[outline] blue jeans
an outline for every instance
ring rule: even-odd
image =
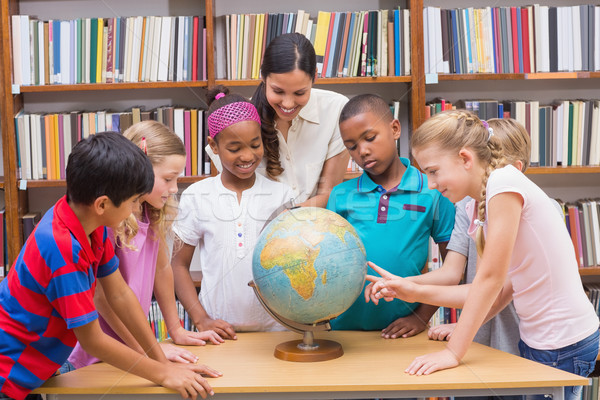
[[[73,371],[76,369],[73,365],[73,364],[68,361],[65,361],[65,362],[59,369],[60,374],[64,374],[68,372]]]
[[[531,360],[565,371],[573,373],[586,378],[594,369],[599,350],[600,332],[596,331],[591,335],[584,339],[574,344],[555,350],[537,350],[527,346],[521,339],[519,342],[519,349],[522,357]],[[569,387],[565,387],[565,400],[574,400],[579,398],[582,386],[573,386]]]

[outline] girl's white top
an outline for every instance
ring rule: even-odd
[[[202,274],[202,280],[199,298],[201,303],[211,318],[224,320],[232,325],[236,331],[260,331],[281,330],[285,329],[269,316],[256,298],[252,288],[247,285],[252,279],[252,254],[259,235],[266,221],[277,208],[292,198],[292,193],[288,186],[267,179],[257,173],[254,186],[243,192],[241,202],[238,204],[237,194],[223,186],[220,175],[197,182],[189,186],[181,195],[178,218],[173,227],[174,231],[180,239],[187,244],[198,247]]]

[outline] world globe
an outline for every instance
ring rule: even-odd
[[[350,307],[361,293],[364,286],[367,269],[365,248],[356,231],[344,218],[333,212],[326,209],[310,207],[302,207],[283,212],[266,226],[259,237],[253,253],[253,283],[259,299],[268,311],[281,322],[296,331],[319,330],[310,328],[328,321],[338,316]]]

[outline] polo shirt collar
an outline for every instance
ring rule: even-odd
[[[419,192],[422,190],[424,183],[423,176],[418,169],[410,165],[410,161],[406,158],[400,156],[400,160],[406,169],[402,177],[401,181],[396,190],[401,190],[405,192]],[[367,192],[378,191],[380,185],[376,184],[365,171],[359,178],[358,187],[358,192]]]
[[[89,261],[95,261],[97,258],[95,253],[92,249],[92,246],[96,247],[103,242],[104,227],[100,226],[90,235],[91,240],[91,247],[86,235],[86,234],[80,221],[68,203],[65,195],[56,203],[54,211],[55,215],[59,218],[63,225],[70,231],[87,255]]]
[[[319,113],[319,102],[318,97],[314,91],[315,90],[311,90],[311,94],[309,100],[305,106],[299,112],[298,116],[303,119],[316,124],[320,124]]]

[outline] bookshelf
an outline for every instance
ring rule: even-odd
[[[206,19],[206,49],[214,49],[215,37],[215,17],[233,13],[280,12],[296,12],[300,5],[315,18],[318,11],[391,9],[399,5],[410,10],[411,76],[319,78],[314,83],[319,87],[337,91],[350,96],[365,92],[379,92],[388,100],[400,97],[409,105],[402,116],[403,136],[420,125],[426,119],[424,105],[432,98],[450,93],[457,99],[465,99],[467,95],[494,98],[510,98],[514,89],[522,89],[532,93],[547,92],[547,87],[559,85],[564,93],[592,90],[597,94],[600,87],[600,72],[510,73],[436,74],[437,84],[428,84],[425,76],[423,6],[458,7],[481,7],[480,2],[466,0],[447,2],[416,0],[395,1],[335,2],[325,5],[316,0],[308,0],[301,5],[286,1],[274,3],[265,1],[251,2],[236,0],[175,1],[157,0],[123,2],[116,0],[97,2],[90,0],[65,1],[17,0],[0,0],[0,32],[2,43],[11,43],[11,15],[24,14],[37,15],[40,19],[89,17],[95,15],[170,15],[204,15]],[[1,121],[4,175],[1,184],[5,197],[7,230],[10,234],[8,244],[9,264],[16,257],[21,247],[19,217],[28,211],[27,206],[28,191],[35,192],[34,197],[41,197],[49,193],[54,195],[65,187],[64,180],[30,180],[24,185],[18,178],[16,141],[13,117],[22,108],[51,112],[72,109],[80,102],[86,108],[96,109],[109,108],[113,103],[128,104],[122,107],[114,105],[113,109],[123,109],[137,104],[162,105],[161,100],[166,98],[175,103],[202,104],[202,91],[217,84],[227,85],[247,96],[251,95],[259,79],[230,80],[216,79],[216,51],[206,51],[207,79],[201,81],[167,82],[137,82],[28,86],[12,87],[12,57],[11,46],[5,45],[0,50],[0,115],[6,116]],[[527,172],[532,179],[546,182],[584,182],[580,185],[590,190],[582,196],[594,195],[600,198],[600,167],[540,167],[531,169]],[[183,177],[180,182],[185,185],[203,178],[203,176]],[[600,275],[598,268],[589,268],[582,275]],[[512,1],[510,5],[524,5],[528,3]],[[352,178],[357,174],[347,173],[346,178]],[[598,3],[589,0],[584,3]],[[139,9],[142,3],[145,10]]]

